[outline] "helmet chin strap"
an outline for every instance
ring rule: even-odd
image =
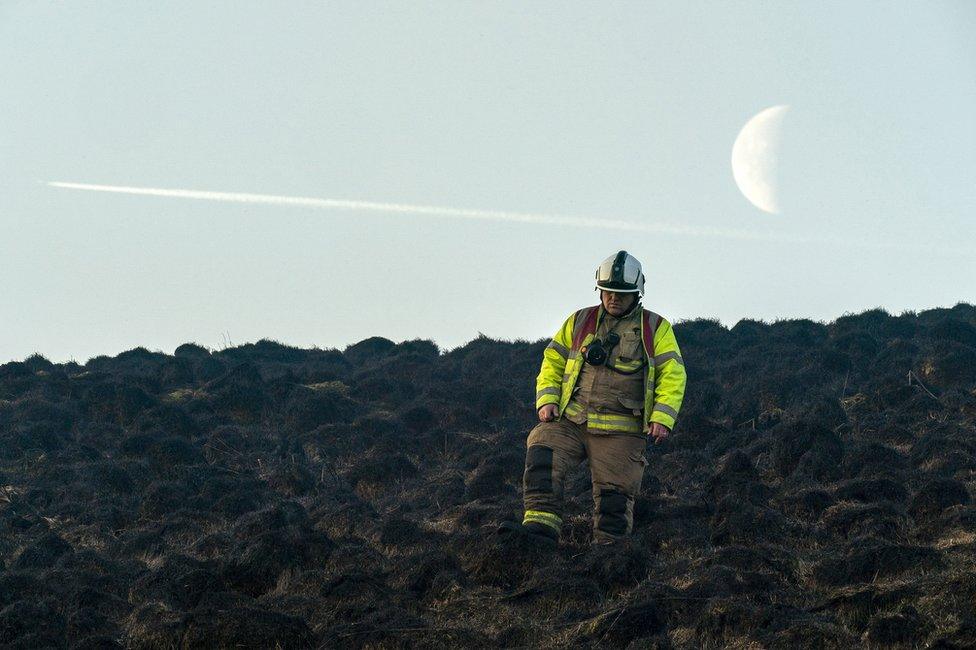
[[[638,294],[637,296],[631,305],[620,317],[621,318],[625,317],[632,313],[640,304],[640,297]]]

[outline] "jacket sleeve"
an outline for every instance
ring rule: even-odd
[[[561,395],[562,382],[566,364],[572,344],[572,336],[575,317],[575,312],[564,323],[544,350],[541,368],[537,378],[536,387],[536,410],[547,404],[559,404]]]
[[[654,404],[650,420],[664,425],[671,429],[673,428],[682,404],[686,383],[686,373],[683,360],[671,325],[667,320],[663,320],[656,333],[654,345],[655,378]]]

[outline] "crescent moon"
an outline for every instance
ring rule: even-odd
[[[782,127],[789,105],[777,105],[765,109],[754,116],[743,126],[733,145],[731,161],[734,179],[742,194],[754,205],[765,212],[776,214],[780,213],[780,200],[778,182],[779,160],[782,138]]]

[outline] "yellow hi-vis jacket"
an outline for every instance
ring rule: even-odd
[[[670,323],[660,316],[644,308],[641,321],[641,332],[647,363],[644,394],[643,425],[645,430],[650,422],[656,422],[673,429],[683,398],[686,381],[684,363]],[[580,350],[594,339],[596,330],[604,312],[602,305],[582,309],[570,315],[544,351],[541,369],[537,378],[536,409],[548,404],[557,404],[561,416],[570,400],[584,362]]]

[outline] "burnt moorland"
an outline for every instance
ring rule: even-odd
[[[535,421],[534,380],[546,340],[505,342],[482,337],[446,353],[428,341],[365,340],[342,350],[297,349],[266,341],[214,352],[189,343],[169,355],[140,349],[79,364],[53,364],[39,355],[0,368],[0,645],[12,647],[474,647],[571,645],[617,647],[974,647],[976,640],[976,306],[963,305],[895,316],[876,309],[826,323],[741,321],[730,329],[708,319],[675,326],[690,378],[682,417],[669,443],[651,448],[631,541],[614,547],[590,547],[590,485],[585,466],[572,475],[567,491],[569,516],[559,551],[546,553],[494,534],[497,522],[518,517],[525,436]]]

